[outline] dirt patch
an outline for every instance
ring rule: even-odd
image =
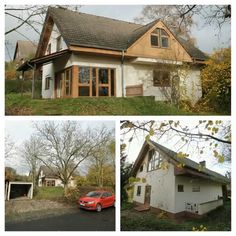
[[[60,215],[76,211],[78,211],[77,206],[75,205],[69,205],[64,203],[60,203],[55,201],[47,200],[37,200],[22,199],[18,200],[12,200],[5,202],[5,218],[6,222],[19,221],[30,220]]]

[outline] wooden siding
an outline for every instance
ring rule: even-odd
[[[157,58],[165,60],[183,61],[188,62],[192,62],[192,60],[190,56],[169,30],[168,29],[162,22],[156,22],[158,23],[154,26],[141,37],[132,45],[127,49],[126,55],[132,56],[143,57]],[[169,47],[167,48],[155,47],[151,46],[151,39],[150,41],[151,32],[156,28],[160,28],[165,30],[169,35],[170,36],[169,41]]]
[[[143,96],[143,84],[139,84],[141,85],[126,86],[126,94],[127,98],[129,96]]]

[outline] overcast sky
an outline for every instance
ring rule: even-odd
[[[212,53],[214,49],[230,46],[231,42],[231,24],[223,25],[220,33],[218,27],[209,25],[203,27],[203,23],[201,19],[195,16],[195,20],[197,24],[192,30],[192,36],[196,38],[197,42],[197,46],[203,51],[207,53]],[[132,22],[135,17],[139,16],[142,10],[143,5],[101,5],[88,5],[90,6],[83,5],[80,9],[81,12],[118,19],[127,21]],[[19,33],[14,32],[10,34],[5,37],[8,46],[5,52],[5,59],[8,60],[13,57],[15,46],[17,40],[26,40],[24,36],[28,37],[32,41],[38,42],[39,38],[38,34],[28,27],[24,27],[19,30]],[[7,16],[5,19],[5,29],[13,28],[12,27],[17,24],[16,20],[13,20],[12,17]]]
[[[178,142],[180,138],[177,136],[173,137],[173,133],[171,134],[168,132],[162,136],[161,139],[157,139],[154,134],[150,139],[176,152],[180,152],[181,151],[188,154],[190,159],[198,163],[201,161],[206,161],[206,167],[212,170],[224,175],[227,171],[231,171],[231,163],[226,162],[222,163],[218,163],[217,159],[214,157],[213,152],[210,148],[210,142],[212,141],[207,141],[197,144],[200,148],[204,147],[204,153],[200,156],[196,150],[196,143],[193,142],[189,147],[182,147],[183,143]],[[130,163],[134,163],[138,155],[145,140],[147,133],[142,131],[137,131],[136,135],[131,142],[127,141],[132,137],[132,132],[125,135],[120,135],[124,142],[127,146],[125,152],[127,155],[127,161]],[[182,125],[189,127],[192,132],[196,133],[199,131],[193,128],[198,124],[198,121],[180,121]],[[202,130],[201,133],[206,133],[206,130]],[[121,131],[121,134],[124,132],[125,131]]]
[[[5,128],[5,134],[10,136],[10,140],[12,140],[15,145],[15,148],[20,148],[25,140],[28,140],[35,131],[34,127],[33,129],[33,124],[35,123],[44,122],[42,121],[28,121],[30,120],[25,121],[19,120],[21,121],[6,121]],[[20,155],[19,151],[16,151],[16,154],[5,161],[5,166],[9,166],[15,168],[19,174],[26,174],[28,173],[28,169],[21,156]],[[105,126],[108,130],[112,130],[115,129],[115,123],[116,122],[107,120],[109,121],[93,120],[95,121],[78,121],[78,123],[84,130],[88,127],[92,128],[91,129],[95,128],[99,128],[103,126]],[[82,173],[83,175],[84,171],[82,169],[80,173]],[[62,122],[67,122],[65,121],[59,121]]]

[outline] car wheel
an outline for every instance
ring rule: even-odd
[[[114,201],[113,206],[116,207],[116,201]]]
[[[96,210],[97,212],[101,212],[102,208],[101,204],[98,203],[96,206]]]

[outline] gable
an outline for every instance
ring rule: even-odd
[[[130,46],[127,50],[127,54],[130,55],[140,57],[148,57],[161,59],[166,60],[181,61],[188,62],[192,62],[192,58],[191,57],[184,48],[175,37],[164,24],[163,22],[159,21],[154,25],[149,30]],[[158,28],[158,29],[162,29],[168,34],[169,42],[169,46],[166,48],[160,46],[162,45],[156,46],[152,46],[151,43],[151,36],[153,31]]]

